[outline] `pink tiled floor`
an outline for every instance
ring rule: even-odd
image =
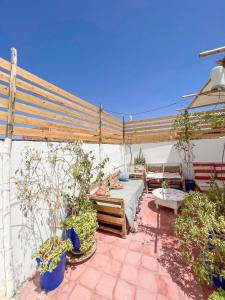
[[[146,194],[142,203],[141,212],[139,213],[137,225],[138,232],[134,234],[129,234],[126,239],[122,239],[116,236],[101,232],[97,232],[97,250],[93,257],[85,263],[78,266],[68,266],[66,272],[64,281],[56,290],[47,294],[41,292],[39,287],[34,280],[25,283],[20,289],[18,295],[21,300],[98,300],[105,300],[109,299],[118,300],[174,300],[179,299],[184,300],[193,299],[197,300],[206,299],[211,290],[201,286],[195,281],[189,268],[183,264],[178,249],[178,240],[173,236],[172,224],[175,217],[173,211],[162,207],[157,211],[151,194]]]

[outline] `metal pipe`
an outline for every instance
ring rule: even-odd
[[[199,57],[202,58],[200,57],[205,57],[211,55],[217,54],[220,53],[225,52],[225,46],[219,48],[217,48],[210,50],[204,51],[199,53]]]

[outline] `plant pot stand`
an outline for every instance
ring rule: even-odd
[[[70,264],[79,264],[83,263],[89,259],[93,256],[95,252],[97,247],[97,243],[96,238],[93,243],[92,247],[88,252],[84,254],[76,253],[72,251],[68,253],[67,254],[67,262]]]

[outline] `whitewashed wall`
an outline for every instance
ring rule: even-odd
[[[178,152],[174,146],[175,142],[162,142],[158,143],[149,143],[136,145],[126,146],[126,160],[129,165],[130,161],[130,150],[132,154],[132,161],[136,155],[137,156],[141,146],[147,164],[148,163],[182,163],[182,160]],[[218,139],[196,140],[192,142],[196,145],[193,149],[194,157],[194,162],[221,162],[222,158],[222,154],[225,141],[225,138],[220,138]]]
[[[25,223],[24,217],[21,213],[17,199],[16,189],[12,178],[11,183],[11,215],[12,233],[13,255],[14,267],[16,282],[17,286],[33,274],[35,270],[34,260],[31,259],[32,252],[29,243],[29,236],[24,236],[23,231]],[[37,149],[46,150],[46,143],[42,142],[26,141],[14,141],[12,146],[11,167],[11,176],[13,177],[18,167],[21,167],[21,162],[23,151],[27,146]],[[106,173],[110,173],[120,166],[121,166],[123,161],[122,156],[122,149],[121,145],[101,145],[101,158],[108,156],[110,160],[106,168]],[[0,268],[0,295],[1,297],[1,292],[4,288],[4,270],[3,242],[2,228],[3,230],[2,217],[2,198],[0,198]],[[84,144],[83,146],[86,151],[92,151],[96,158],[96,163],[99,163],[99,145],[93,144]],[[2,141],[0,144],[0,151],[1,151],[3,143]]]

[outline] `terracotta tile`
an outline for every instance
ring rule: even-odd
[[[132,240],[140,241],[144,241],[145,239],[146,233],[142,232],[136,232],[138,233],[134,233],[132,236]]]
[[[108,299],[100,295],[96,294],[92,295],[92,298],[90,299],[95,300],[108,300]],[[77,300],[78,300],[78,299],[77,298]]]
[[[57,296],[60,295],[67,295],[67,299],[75,287],[77,283],[77,282],[73,281],[75,280],[70,280],[65,278],[61,285],[60,286],[56,291],[57,291]]]
[[[144,243],[143,241],[139,241],[133,240],[130,242],[129,249],[134,251],[141,252],[143,247]]]
[[[119,279],[116,285],[114,296],[114,300],[134,300],[135,298],[135,287],[132,285],[121,279]]]
[[[77,281],[78,279],[81,275],[86,269],[86,266],[82,264],[77,266],[76,265],[75,269],[72,270],[71,268],[70,272],[66,273],[65,278],[70,280]]]
[[[180,298],[179,294],[178,287],[171,279],[170,277],[163,276],[159,275],[157,283],[158,283],[158,290],[159,294],[163,295],[164,296],[168,297],[172,299],[178,299]]]
[[[112,259],[106,264],[106,265],[104,269],[104,272],[110,275],[114,276],[118,276],[120,272],[122,263],[119,262],[119,261]]]
[[[158,271],[158,262],[156,258],[151,256],[146,256],[148,255],[143,254],[141,258],[141,266],[145,268],[146,268],[151,271],[156,272]]]
[[[157,295],[157,300],[171,300],[171,298],[169,298],[160,294]],[[180,298],[180,300],[181,300],[181,299]]]
[[[132,239],[132,237],[130,233],[129,235],[127,235],[125,239],[121,238],[117,239],[115,242],[115,244],[117,247],[128,248]]]
[[[119,237],[115,235],[105,232],[104,237],[104,242],[109,243],[113,243],[118,240]]]
[[[157,298],[157,294],[154,294],[150,292],[150,291],[146,289],[142,289],[138,288],[136,292],[136,295],[135,300],[156,300]]]
[[[112,244],[107,243],[100,241],[99,243],[98,241],[97,248],[96,252],[98,253],[105,254],[107,255],[111,249],[112,248]]]
[[[138,268],[132,265],[124,264],[121,271],[120,276],[122,279],[130,283],[137,285],[138,283]]]
[[[112,299],[113,295],[113,290],[115,286],[116,282],[116,278],[110,275],[106,274],[102,274],[98,283],[96,287],[96,293],[107,298]]]
[[[86,300],[91,300],[91,298],[92,294],[90,290],[78,284],[75,288],[72,293],[68,299],[69,300],[79,299]]]
[[[85,272],[81,275],[79,282],[84,286],[90,289],[95,289],[96,286],[99,279],[101,275],[101,272],[94,269],[90,267],[88,267]]]
[[[127,251],[126,249],[114,246],[110,251],[110,257],[120,262],[123,262]]]
[[[125,259],[125,263],[131,264],[137,266],[139,266],[141,262],[141,258],[142,254],[139,252],[134,251],[130,250],[129,250],[126,255]]]
[[[157,293],[158,289],[157,280],[158,280],[155,274],[152,272],[143,268],[140,268],[139,272],[138,285],[139,286],[146,289],[150,290],[153,293]]]
[[[96,253],[92,260],[91,259],[90,266],[92,266],[98,269],[99,270],[104,271],[104,270],[106,266],[110,261],[110,260],[109,256],[108,256],[101,254]]]
[[[138,229],[137,233],[131,233],[124,239],[114,235],[99,230],[96,234],[97,244],[97,250],[94,256],[85,263],[75,267],[68,265],[63,283],[53,292],[46,294],[42,292],[37,286],[37,282],[32,280],[26,282],[19,288],[21,300],[87,300],[91,299],[96,300],[142,300],[146,299],[151,300],[176,300],[207,299],[212,290],[208,290],[197,283],[194,278],[189,268],[182,264],[182,259],[179,263],[173,262],[170,255],[170,260],[166,267],[161,264],[171,251],[176,257],[180,257],[178,249],[179,241],[174,235],[172,227],[172,223],[174,219],[174,215],[172,210],[162,207],[158,213],[155,209],[155,205],[152,194],[146,194],[141,204],[141,210],[138,215],[138,219],[135,225]],[[171,270],[180,274],[179,285],[172,281],[173,274],[170,274]]]

